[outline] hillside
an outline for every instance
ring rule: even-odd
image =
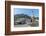
[[[14,15],[14,18],[17,19],[22,18],[26,18],[31,19],[31,16],[30,16],[23,14],[18,14]]]

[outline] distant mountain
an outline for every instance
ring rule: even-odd
[[[31,16],[29,16],[25,14],[18,14],[14,15],[14,18],[18,19],[21,18],[26,18],[31,19]]]

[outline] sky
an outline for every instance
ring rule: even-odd
[[[34,16],[37,16],[38,18],[39,14],[39,9],[30,9],[26,8],[28,9],[22,8],[14,8],[14,15],[19,14],[25,14],[29,16],[32,16],[32,10],[34,14]]]

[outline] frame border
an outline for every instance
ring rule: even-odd
[[[20,1],[22,2],[18,1],[5,1],[5,35],[12,35],[25,34],[31,34],[40,33],[44,33],[45,31],[45,4],[43,3],[37,2],[39,3],[33,2],[24,2]],[[42,30],[38,30],[30,31],[21,31],[11,32],[10,29],[10,22],[11,24],[10,19],[11,15],[9,14],[11,13],[10,9],[10,5],[16,5],[14,4],[18,5],[22,5],[35,6],[42,6]]]

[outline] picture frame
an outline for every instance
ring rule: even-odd
[[[44,3],[37,2],[37,3],[36,2],[23,2],[22,1],[20,2],[20,1],[5,1],[5,35],[18,35],[18,34],[35,34],[35,33],[44,33],[45,32],[45,4]],[[14,31],[12,25],[13,25],[13,10],[15,8],[15,11],[16,11],[16,8],[19,8],[19,11],[20,11],[20,7],[22,11],[26,11],[27,12],[27,10],[26,10],[27,8],[31,8],[32,11],[32,7],[34,9],[36,8],[36,9],[39,9],[40,12],[42,12],[39,14],[39,25],[40,27],[39,28],[30,27],[30,28],[27,27],[26,29],[25,27],[21,28],[23,26],[21,25],[21,27],[20,27],[21,29],[18,28],[18,27],[17,28],[15,27],[15,30]],[[26,8],[26,9],[23,9],[23,8]],[[15,23],[15,26],[16,26],[16,23]],[[40,10],[39,8],[41,8]],[[40,22],[40,20],[42,21]],[[16,12],[15,13],[16,14]],[[42,17],[40,18],[40,17]],[[40,24],[42,24],[40,25]],[[23,10],[22,9],[23,9]],[[29,9],[30,10],[30,9]],[[34,11],[35,11],[35,10]],[[37,11],[37,10],[36,10]],[[31,13],[30,14],[31,14]],[[36,13],[37,14],[37,13]],[[22,24],[22,23],[21,23]],[[18,26],[18,25],[17,25]],[[30,29],[31,28],[31,29]],[[41,28],[41,29],[40,28]],[[29,30],[28,30],[29,29]],[[39,29],[40,29],[40,30]],[[16,31],[15,31],[16,30]],[[24,30],[24,31],[23,31]]]

